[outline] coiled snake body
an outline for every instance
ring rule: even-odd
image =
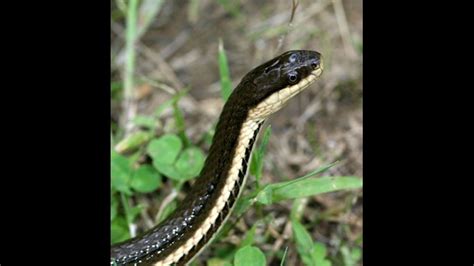
[[[257,67],[244,76],[227,101],[220,116],[209,152],[200,175],[179,207],[165,220],[144,234],[111,247],[111,265],[184,265],[197,255],[221,227],[231,211],[244,186],[253,147],[261,126],[267,117],[282,108],[287,101],[310,85],[321,75],[323,68],[321,55],[316,51],[296,50],[287,52]]]

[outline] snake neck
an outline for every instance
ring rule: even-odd
[[[232,96],[224,107],[218,122],[210,149],[200,176],[192,186],[192,190],[188,192],[183,209],[192,211],[190,217],[194,218],[196,229],[185,232],[182,238],[187,239],[185,243],[179,243],[185,249],[192,248],[178,261],[178,265],[184,264],[196,256],[212,238],[225,222],[243,189],[245,183],[254,145],[264,120],[251,118],[247,115],[249,111],[244,105],[233,102]]]
[[[243,153],[242,149],[247,149],[251,152],[254,141],[249,142],[253,137],[257,135],[259,130],[259,126],[263,123],[262,119],[248,118],[248,110],[245,106],[238,103],[233,103],[232,96],[224,108],[216,126],[215,135],[203,168],[200,174],[199,182],[209,183],[211,179],[216,184],[220,181],[226,178],[235,160],[235,155]],[[205,182],[200,180],[207,180]]]

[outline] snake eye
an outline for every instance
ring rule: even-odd
[[[292,83],[292,84],[296,82],[297,78],[297,73],[290,73],[288,77],[290,83]]]
[[[289,61],[292,62],[292,63],[296,61],[297,57],[297,55],[296,54],[292,54],[289,58]]]
[[[316,62],[312,62],[311,65],[312,68],[315,69],[317,68],[318,64]]]

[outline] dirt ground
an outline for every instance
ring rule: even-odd
[[[272,133],[267,150],[263,179],[264,183],[278,182],[288,178],[301,176],[318,167],[339,160],[339,164],[323,175],[363,177],[362,166],[362,0],[343,0],[299,1],[292,24],[288,24],[291,14],[291,1],[286,0],[272,1],[235,1],[229,7],[222,4],[230,1],[181,1],[165,1],[156,18],[137,46],[137,65],[136,76],[142,81],[137,88],[138,114],[150,114],[162,103],[171,97],[169,91],[189,89],[189,93],[180,103],[186,125],[186,133],[191,140],[198,143],[203,134],[210,129],[217,120],[223,104],[220,93],[220,81],[217,57],[219,39],[222,39],[227,54],[233,86],[237,85],[242,76],[255,66],[287,50],[296,49],[309,49],[319,51],[324,57],[325,69],[321,78],[268,121],[272,128]],[[342,245],[362,248],[362,190],[327,193],[307,200],[302,221],[312,225],[308,228],[314,240],[326,244],[330,257],[336,257]],[[112,80],[120,80],[123,66],[124,28],[123,17],[117,15],[112,21]],[[291,207],[291,201],[273,206],[275,221],[287,216]],[[120,104],[112,101],[112,119],[118,121],[121,114]],[[288,253],[288,265],[301,265],[295,253]],[[163,124],[171,123],[173,118],[171,112],[164,114]],[[280,235],[283,231],[284,223],[274,228]],[[264,251],[273,249],[271,240],[268,246],[259,247]],[[252,212],[248,212],[243,221],[251,221]],[[200,146],[206,151],[208,145],[202,142]],[[117,7],[113,1],[112,15]],[[244,234],[236,229],[240,238]],[[193,2],[198,2],[197,7],[191,6]],[[332,265],[342,265],[335,260]]]

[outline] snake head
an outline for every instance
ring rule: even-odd
[[[281,109],[287,101],[310,85],[322,74],[323,66],[321,54],[315,51],[305,50],[292,50],[284,53],[250,71],[243,79],[242,84],[246,85],[236,89],[240,90],[239,95],[244,95],[248,104],[250,113],[257,118],[264,119],[269,115]]]

